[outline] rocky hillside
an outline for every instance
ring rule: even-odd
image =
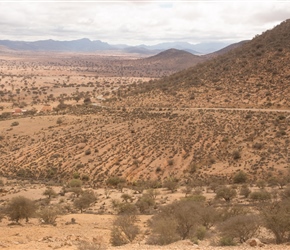
[[[267,31],[241,46],[211,60],[165,78],[161,80],[140,85],[130,92],[123,95],[123,98],[119,104],[131,106],[145,106],[204,107],[245,107],[268,108],[290,108],[290,88],[289,83],[290,71],[288,66],[290,63],[290,20],[287,20],[271,30]]]
[[[66,115],[42,116],[22,118],[17,119],[18,124],[10,120],[1,121],[0,156],[1,165],[0,174],[6,176],[16,176],[25,178],[66,180],[76,176],[91,182],[101,182],[112,176],[123,176],[129,181],[140,179],[162,179],[172,176],[182,179],[190,177],[206,179],[209,175],[222,176],[230,178],[236,171],[245,170],[255,179],[260,178],[266,178],[270,174],[278,175],[288,166],[289,158],[287,151],[289,147],[288,135],[290,134],[289,120],[286,112],[260,112],[237,110],[184,110],[162,109],[127,109],[119,110],[94,108],[89,116],[83,115],[89,111],[78,109],[67,110]]]

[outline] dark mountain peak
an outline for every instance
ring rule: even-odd
[[[158,54],[148,58],[149,59],[166,59],[173,58],[171,59],[181,58],[185,59],[186,58],[197,58],[198,56],[192,54],[186,51],[173,48],[170,48],[170,49],[163,51]]]

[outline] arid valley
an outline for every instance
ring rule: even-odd
[[[172,49],[147,57],[141,54],[108,51],[100,53],[46,52],[35,52],[12,50],[0,45],[0,249],[76,249],[80,250],[123,249],[249,249],[256,247],[267,249],[289,249],[290,231],[290,140],[290,69],[290,21],[288,20],[251,40],[208,55],[197,56],[181,50]]]

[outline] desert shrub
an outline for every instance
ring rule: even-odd
[[[263,148],[263,144],[261,143],[255,143],[253,146],[253,148],[257,150],[261,150]]]
[[[289,199],[290,197],[290,186],[289,186],[285,188],[284,191],[280,193],[281,198],[284,199]]]
[[[73,175],[74,180],[75,179],[79,179],[80,178],[80,174],[78,172],[74,172]]]
[[[152,229],[152,233],[149,238],[148,237],[147,243],[153,245],[166,245],[174,242],[179,240],[180,238],[176,231],[177,223],[177,221],[172,219],[171,217],[158,216],[155,216],[151,222],[150,225]]]
[[[136,206],[139,210],[141,214],[151,214],[153,209],[155,205],[155,198],[147,194],[143,194],[138,200],[136,203]]]
[[[133,200],[132,201],[132,196],[126,193],[125,193],[121,195],[121,197],[123,200],[124,201],[127,203],[128,201],[132,202]]]
[[[205,238],[207,231],[207,229],[203,226],[199,226],[196,231],[196,234],[195,235],[198,240],[203,240]]]
[[[78,179],[73,179],[69,181],[68,186],[69,187],[71,188],[76,187],[81,187],[82,185],[82,181]]]
[[[127,203],[119,203],[117,204],[116,205],[116,209],[119,215],[132,215],[137,214],[138,210],[135,204]]]
[[[4,182],[3,179],[0,179],[0,187],[3,187],[4,186]]]
[[[174,160],[173,159],[169,159],[167,162],[167,163],[169,166],[173,166],[174,164]]]
[[[241,215],[245,215],[249,213],[249,210],[243,206],[238,205],[235,205],[231,206],[227,206],[219,210],[220,219],[221,221],[225,221],[233,217],[235,217]]]
[[[264,189],[266,186],[266,182],[263,180],[258,180],[256,184],[258,188],[259,187],[260,189]]]
[[[242,243],[251,238],[255,235],[258,230],[260,226],[260,222],[256,215],[236,215],[238,216],[231,217],[225,221],[220,224],[218,228],[223,238],[232,239],[238,239],[240,243]]]
[[[163,184],[163,187],[168,189],[169,190],[173,193],[176,191],[179,184],[177,179],[173,177],[170,177],[166,179]]]
[[[151,188],[146,191],[146,195],[147,195],[152,198],[155,199],[156,199],[159,194],[160,196],[160,192],[158,190]]]
[[[241,154],[240,151],[237,150],[233,152],[232,155],[234,160],[237,160],[241,158]]]
[[[193,195],[195,194],[191,195],[187,197],[186,198],[186,199],[190,199],[191,201],[198,202],[204,202],[206,199],[206,197],[202,195]]]
[[[86,191],[82,193],[80,197],[74,200],[74,206],[81,211],[82,214],[83,210],[89,207],[90,205],[96,201],[96,197],[93,191]]]
[[[120,215],[114,220],[113,224],[113,228],[111,232],[111,237],[110,241],[113,246],[118,246],[122,245],[127,244],[133,241],[138,234],[139,233],[139,229],[137,225],[135,225],[136,221],[136,216],[132,215]]]
[[[19,122],[17,121],[15,121],[11,123],[11,126],[18,126],[19,124]]]
[[[91,101],[90,97],[88,97],[84,98],[84,102],[83,100],[84,104],[90,104],[91,102]]]
[[[245,183],[247,180],[247,174],[243,171],[239,171],[239,172],[235,174],[233,178],[233,182],[236,184]]]
[[[91,154],[91,150],[89,149],[88,148],[85,152],[85,155],[90,155]]]
[[[59,117],[56,122],[58,125],[62,124],[63,123],[63,119],[60,117]]]
[[[252,192],[249,196],[250,199],[254,201],[266,201],[271,199],[271,194],[268,192],[264,190],[260,190],[262,191],[256,191]]]
[[[55,197],[57,195],[55,191],[51,188],[47,188],[43,193],[43,195],[44,195],[48,196],[49,200],[51,197]]]
[[[224,186],[221,187],[217,189],[215,198],[218,199],[222,198],[223,199],[227,202],[230,202],[235,196],[236,198],[237,193],[236,190],[230,187]]]
[[[89,181],[90,178],[89,175],[84,174],[83,176],[82,174],[81,180],[84,181]]]
[[[71,192],[74,194],[71,196],[75,197],[76,195],[77,199],[83,192],[83,189],[80,187],[73,187],[66,189],[66,192]]]
[[[232,238],[228,237],[222,237],[219,242],[220,245],[223,246],[235,246],[236,244],[234,240]]]
[[[115,176],[108,178],[107,183],[107,185],[108,185],[112,187],[117,188],[121,191],[122,191],[125,186],[126,182],[127,181],[123,178],[116,176]]]
[[[268,186],[272,187],[277,186],[281,189],[283,189],[285,185],[287,185],[289,183],[290,179],[289,175],[284,175],[282,176],[271,176],[268,180]]]
[[[217,210],[217,209],[211,206],[208,206],[200,205],[200,209],[198,211],[199,218],[202,225],[207,229],[209,229],[215,225],[220,219],[220,214]]]
[[[6,208],[6,213],[10,219],[17,222],[18,223],[20,219],[26,219],[26,222],[28,222],[30,217],[31,217],[35,214],[36,208],[35,203],[31,200],[22,196],[17,196],[19,197],[13,197],[8,204]]]
[[[247,187],[249,186],[245,184],[241,187],[240,191],[240,195],[244,196],[246,198],[250,195],[251,191],[249,187]]]
[[[270,230],[274,234],[276,241],[277,244],[280,244],[289,240],[290,238],[290,200],[288,199],[287,199],[282,201],[271,203],[265,206],[261,207],[261,215],[264,222],[265,227]]]
[[[185,199],[180,201],[177,201],[162,208],[160,212],[153,216],[151,224],[152,231],[153,233],[148,242],[152,244],[156,244],[163,245],[168,244],[180,239],[192,239],[196,237],[197,228],[201,225],[201,221],[199,216],[199,212],[201,208],[201,204],[199,202],[195,202],[189,199]]]
[[[50,224],[54,225],[57,218],[60,213],[61,213],[59,208],[55,206],[48,206],[50,207],[45,207],[38,211],[38,216],[42,221],[42,222],[46,224]]]
[[[102,239],[95,240],[95,237],[93,242],[86,241],[82,241],[78,244],[77,249],[78,250],[105,250],[106,248],[106,246],[104,244]]]

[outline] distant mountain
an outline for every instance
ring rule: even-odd
[[[82,39],[69,41],[59,41],[48,39],[50,40],[44,40],[32,42],[16,41],[4,40],[0,40],[0,45],[1,45],[13,50],[44,51],[60,51],[83,52],[92,52],[100,50],[111,50],[115,48],[107,43],[98,40],[92,41],[86,38]]]
[[[149,57],[145,59],[141,59],[144,61],[152,64],[157,63],[162,63],[163,65],[170,64],[178,68],[182,69],[190,67],[196,64],[196,63],[204,61],[202,57],[195,55],[183,50],[173,49],[168,49],[168,50],[161,52],[158,54],[154,56]]]
[[[145,55],[149,55],[156,54],[162,51],[167,50],[172,48],[189,52],[196,55],[211,53],[220,49],[228,45],[229,44],[223,43],[202,43],[194,45],[187,42],[172,42],[162,43],[155,45],[150,45],[129,46],[125,44],[112,45],[102,41],[98,40],[92,41],[86,38],[76,40],[68,41],[59,41],[50,39],[30,42],[22,41],[0,40],[0,46],[4,46],[9,49],[19,51],[44,51],[85,52],[92,52],[108,50],[118,50],[123,51],[129,53],[136,53]]]
[[[232,43],[218,42],[203,42],[205,43],[201,43],[193,45],[192,48],[197,51],[203,54],[207,54],[212,53],[216,51],[220,50],[230,45]]]
[[[156,45],[146,46],[148,45],[142,45],[138,46],[140,47],[152,50],[152,49],[159,50],[167,50],[173,48],[186,51],[196,55],[207,54],[221,49],[229,45],[229,43],[215,42],[209,42],[205,43],[193,44],[186,42],[169,42],[165,43],[161,43]]]
[[[169,42],[165,43],[161,43],[156,45],[147,46],[149,45],[143,45],[145,44],[138,46],[144,48],[151,50],[167,50],[173,48],[175,49],[187,51],[193,54],[201,54],[200,52],[196,51],[195,52],[194,45],[191,44],[186,42]]]
[[[135,47],[129,47],[123,48],[123,51],[129,53],[134,53],[146,55],[153,55],[161,52],[161,50],[152,50],[138,46],[133,46]]]
[[[248,40],[244,40],[246,41],[243,41],[229,45],[224,48],[220,50],[216,51],[215,52],[204,55],[204,57],[209,59],[213,57],[215,57],[219,55],[222,55],[226,53],[243,45],[245,43],[250,41]]]
[[[130,60],[123,60],[121,65],[119,61],[111,62],[111,65],[114,69],[114,71],[123,73],[123,75],[129,75],[140,76],[144,75],[156,77],[168,76],[178,71],[186,69],[206,60],[206,59],[201,56],[194,55],[188,52],[182,50],[172,49],[160,52],[156,55],[140,59]],[[137,50],[134,52],[141,52],[138,50],[147,50],[143,48],[134,48]]]

